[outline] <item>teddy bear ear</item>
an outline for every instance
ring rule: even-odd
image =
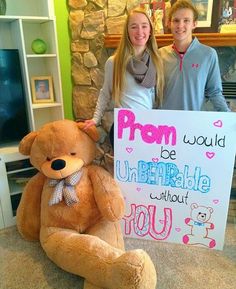
[[[31,132],[25,136],[20,142],[19,147],[19,152],[23,154],[24,155],[30,155],[31,148],[33,143],[35,139],[38,134],[37,132]]]
[[[89,135],[90,138],[96,142],[98,141],[100,136],[99,137],[99,133],[95,125],[90,127],[85,130],[84,128],[85,124],[84,122],[80,122],[76,123],[79,129],[80,129],[88,135]]]
[[[191,209],[195,209],[198,208],[198,204],[194,203],[191,204]]]
[[[207,207],[208,211],[211,213],[214,211],[213,208],[209,207]]]

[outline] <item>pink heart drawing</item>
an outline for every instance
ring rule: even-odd
[[[140,189],[142,188],[138,187],[135,189],[139,192],[142,190]]]
[[[213,202],[214,204],[218,204],[219,202],[219,200],[218,199],[214,199]]]
[[[206,157],[210,159],[212,159],[215,155],[215,153],[213,152],[206,152]]]
[[[222,127],[223,125],[222,121],[220,120],[218,120],[214,122],[213,125],[217,127]]]
[[[158,162],[160,160],[157,158],[152,158],[153,163],[154,162]]]
[[[131,153],[133,150],[134,149],[130,147],[126,147],[126,151],[129,153]]]
[[[181,230],[181,228],[177,227],[175,228],[176,232],[180,232]]]

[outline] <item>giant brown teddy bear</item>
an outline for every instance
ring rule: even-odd
[[[44,125],[40,130],[27,134],[20,143],[19,150],[22,154],[30,156],[31,164],[40,171],[26,184],[17,213],[17,226],[20,233],[26,240],[39,240],[48,257],[62,269],[85,278],[84,289],[155,289],[156,283],[156,272],[150,257],[140,249],[125,252],[123,239],[119,221],[124,213],[124,201],[120,190],[111,175],[101,167],[90,164],[95,158],[95,142],[98,138],[97,129],[93,127],[85,132],[83,128],[83,124],[68,120],[61,120]]]

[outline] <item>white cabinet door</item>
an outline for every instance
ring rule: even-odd
[[[5,163],[3,156],[0,156],[0,192],[1,212],[4,225],[4,227],[8,227],[9,226],[14,225],[15,222],[13,218],[12,206],[11,205],[10,192],[8,184],[7,174],[6,170]]]

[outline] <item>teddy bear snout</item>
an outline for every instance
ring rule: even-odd
[[[66,164],[65,160],[61,159],[58,159],[54,160],[51,164],[51,168],[54,170],[63,170],[61,169],[65,168]]]
[[[199,212],[198,214],[198,218],[199,220],[203,220],[203,222],[206,218],[206,214],[204,213]]]

